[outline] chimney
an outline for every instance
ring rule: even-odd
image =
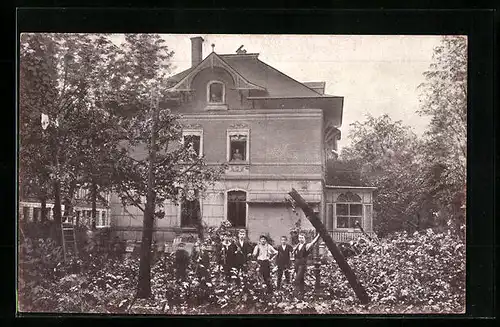
[[[192,39],[191,37],[192,47],[192,67],[194,67],[199,64],[202,60],[203,56],[202,55],[202,44],[204,40],[202,37],[193,37]]]

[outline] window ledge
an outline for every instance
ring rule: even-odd
[[[230,165],[249,165],[249,161],[245,160],[232,160],[227,163]]]
[[[222,104],[223,103],[219,104],[208,104],[205,108],[206,111],[211,111],[224,110],[228,110],[228,108],[227,104]]]

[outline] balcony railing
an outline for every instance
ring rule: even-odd
[[[354,241],[360,238],[361,237],[367,237],[360,231],[341,231],[336,230],[332,231],[329,231],[330,235],[336,243],[337,242],[347,242]],[[375,237],[375,233],[373,232],[366,232],[369,236],[373,238]]]

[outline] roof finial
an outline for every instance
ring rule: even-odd
[[[214,52],[215,44],[211,44],[212,50],[212,52]]]

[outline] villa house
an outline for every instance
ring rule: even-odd
[[[155,221],[154,237],[158,241],[170,241],[178,234],[193,231],[193,215],[199,213],[206,224],[217,226],[226,219],[235,227],[247,228],[250,240],[256,241],[261,234],[268,234],[277,242],[282,235],[288,235],[299,218],[304,229],[313,229],[301,212],[295,213],[285,200],[288,192],[294,187],[314,209],[337,241],[349,240],[359,232],[354,225],[358,221],[366,232],[372,233],[372,188],[344,185],[326,185],[326,159],[335,159],[342,121],[343,97],[325,94],[325,82],[299,82],[258,59],[259,53],[248,53],[240,47],[235,54],[217,54],[212,44],[212,52],[203,59],[201,37],[196,37],[192,40],[192,66],[165,81],[182,96],[173,109],[182,115],[183,135],[184,141],[192,142],[200,156],[204,156],[208,164],[228,163],[228,168],[221,180],[203,196],[197,200],[183,203],[178,206],[167,204],[165,217]],[[123,207],[117,196],[112,196],[110,205],[111,227],[118,237],[128,240],[141,240],[143,213],[132,207]]]

